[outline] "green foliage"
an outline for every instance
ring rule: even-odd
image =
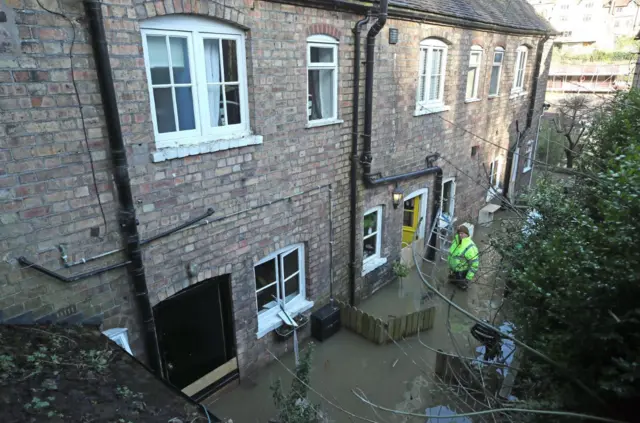
[[[615,45],[615,49],[618,51],[636,52],[637,53],[640,49],[640,41],[636,40],[634,36],[620,36],[616,38]]]
[[[278,423],[318,423],[322,421],[322,416],[319,412],[319,405],[313,405],[307,398],[312,359],[313,345],[311,342],[307,347],[304,355],[297,366],[295,372],[296,376],[292,381],[291,387],[289,393],[285,394],[282,389],[282,383],[279,379],[274,382],[271,387],[273,400],[278,412],[277,419]]]
[[[637,52],[625,51],[609,51],[595,50],[589,54],[575,54],[556,49],[554,52],[552,57],[554,61],[565,64],[579,64],[602,63],[612,64],[617,63],[627,63],[631,60],[635,61]]]
[[[512,308],[517,329],[516,336],[560,364],[561,369],[530,357],[525,362],[519,375],[528,385],[523,391],[529,392],[531,398],[550,407],[630,417],[640,396],[640,252],[637,240],[640,233],[640,105],[640,93],[634,91],[618,95],[592,123],[592,137],[573,185],[568,189],[549,180],[542,180],[527,198],[529,207],[540,214],[531,231],[523,233],[520,222],[491,241],[509,266]],[[575,379],[592,388],[605,405],[591,397],[576,386]]]
[[[400,261],[399,260],[394,262],[392,266],[392,270],[395,276],[401,278],[407,277],[409,272],[409,268],[404,264]]]

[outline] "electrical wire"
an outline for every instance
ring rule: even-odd
[[[68,22],[72,30],[72,37],[69,54],[71,73],[71,81],[74,88],[74,92],[79,108],[83,132],[84,140],[88,155],[92,174],[92,178],[96,196],[102,217],[105,228],[105,235],[107,232],[107,221],[106,216],[102,202],[100,198],[96,174],[94,162],[88,140],[88,136],[83,108],[78,89],[74,73],[73,54],[77,36],[75,24],[72,19],[63,13],[50,10],[43,5],[40,0],[36,0],[37,4],[44,10],[49,13],[62,18]]]

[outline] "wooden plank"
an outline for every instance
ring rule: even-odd
[[[368,314],[364,314],[363,317],[362,321],[362,325],[360,333],[360,335],[368,339],[368,334],[370,317]]]
[[[419,324],[419,320],[420,312],[416,312],[411,315],[411,317],[410,334],[413,335],[417,333]]]
[[[344,327],[348,328],[348,309],[345,307],[341,307],[340,311],[340,315],[341,323]]]
[[[400,340],[401,338],[405,336],[408,322],[408,315],[407,317],[406,315],[401,318],[400,323],[399,335],[397,339],[396,337],[396,340]]]
[[[350,313],[349,320],[350,318],[350,323],[352,330],[356,331],[356,326],[357,312],[357,308],[353,307],[354,308],[350,308]]]
[[[367,338],[372,342],[375,342],[375,333],[376,327],[375,318],[371,316],[369,316],[369,327],[368,334]]]
[[[375,343],[379,343],[378,340],[380,337],[380,332],[383,330],[381,324],[380,326],[376,320],[373,321],[374,327],[374,338],[371,340]]]
[[[228,374],[238,369],[237,360],[234,356],[234,358],[210,372],[186,387],[182,391],[185,395],[192,396],[209,386]]]
[[[379,345],[385,343],[386,333],[386,329],[382,320],[378,319],[375,320],[377,326],[380,328],[379,331],[376,341]]]
[[[363,331],[362,333],[363,318],[364,314],[361,310],[358,310],[356,313],[356,333],[359,333],[357,334],[362,335]]]

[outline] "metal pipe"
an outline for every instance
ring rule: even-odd
[[[535,113],[536,100],[539,80],[539,76],[540,70],[542,66],[542,58],[544,49],[544,45],[546,41],[548,41],[550,37],[547,35],[539,40],[536,52],[536,57],[533,75],[533,79],[532,83],[531,94],[529,109],[527,116],[527,124],[526,126],[527,130],[531,127],[534,113]]]
[[[142,246],[164,237],[168,236],[192,225],[207,217],[211,216],[215,212],[213,208],[208,208],[204,214],[183,223],[178,226],[166,231],[149,238],[140,242],[141,247]]]
[[[129,261],[119,263],[92,270],[88,272],[78,274],[67,277],[58,273],[36,264],[25,257],[22,256],[17,258],[18,262],[22,265],[33,269],[65,283],[71,283],[83,279],[95,276],[106,272],[112,270],[124,267],[132,263]]]
[[[350,232],[349,255],[349,279],[350,305],[355,306],[355,296],[356,264],[357,212],[358,205],[357,198],[358,159],[359,123],[359,94],[360,74],[361,52],[361,28],[371,20],[369,12],[366,17],[358,21],[353,29],[354,35],[354,60],[353,83],[353,100],[352,123],[352,138],[351,155],[350,178]]]
[[[385,184],[389,184],[406,180],[418,177],[435,173],[442,172],[441,168],[437,166],[434,166],[411,172],[403,173],[385,177],[378,177],[368,174],[363,175],[365,181],[365,185],[370,188],[376,186]]]
[[[375,39],[386,23],[388,10],[388,0],[380,0],[380,7],[377,20],[370,29],[367,36],[365,75],[365,99],[364,122],[363,138],[364,142],[363,147],[363,151],[361,159],[364,175],[370,174],[372,158],[371,149],[372,122],[373,108],[373,86],[375,53]]]
[[[129,262],[129,271],[139,309],[142,319],[146,352],[149,359],[150,366],[159,377],[163,375],[161,358],[152,307],[149,299],[136,216],[128,169],[125,146],[122,134],[115,90],[113,81],[100,1],[96,0],[83,0],[89,22],[89,29],[100,90],[102,98],[110,151],[114,172],[114,179],[120,208],[118,212],[118,219]]]
[[[333,193],[332,186],[330,183],[328,188],[329,206],[329,263],[330,273],[329,277],[330,297],[330,301],[333,302],[333,246],[334,242],[333,223]]]
[[[546,110],[546,105],[544,105],[541,113],[538,119],[538,124],[537,126],[533,149],[532,151],[531,168],[530,172],[529,177],[528,187],[530,188],[532,183],[533,177],[533,173],[535,165],[537,150],[541,120]]]

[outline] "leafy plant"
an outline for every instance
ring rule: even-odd
[[[407,277],[409,273],[409,268],[399,260],[394,262],[392,266],[392,270],[395,276],[401,278]]]
[[[280,378],[271,385],[272,395],[277,412],[277,423],[320,423],[326,421],[326,416],[320,412],[320,406],[312,404],[307,397],[309,383],[313,349],[313,345],[311,342],[307,347],[304,355],[296,367],[295,374],[289,393],[284,394]]]

